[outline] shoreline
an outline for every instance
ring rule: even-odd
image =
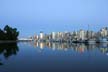
[[[91,44],[95,44],[104,43],[108,43],[108,41],[104,42],[105,41],[100,41],[96,42],[96,41],[91,42],[87,41],[40,41],[28,40],[9,40],[3,41],[4,40],[0,41],[0,43],[11,43],[24,42],[46,42],[59,43],[78,43]]]

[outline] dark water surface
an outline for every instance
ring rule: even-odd
[[[0,72],[62,72],[60,71],[65,72],[84,72],[108,72],[108,43],[96,44],[76,44],[70,43],[72,44],[66,43],[46,43],[28,42],[20,42],[16,43],[0,43]]]

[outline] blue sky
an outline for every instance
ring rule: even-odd
[[[70,31],[77,30],[81,28],[85,29],[87,28],[87,24],[91,24],[91,29],[95,30],[105,26],[108,26],[108,0],[0,0],[0,28],[2,28],[7,24],[13,27],[17,27],[20,32],[20,36],[26,36],[35,34],[41,32],[39,31],[43,31],[47,33],[48,33],[52,31],[66,31],[64,30]]]

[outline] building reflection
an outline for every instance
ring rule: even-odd
[[[39,47],[41,49],[47,48],[51,48],[53,50],[67,50],[71,49],[77,52],[84,53],[86,51],[92,51],[96,49],[97,49],[101,52],[105,54],[107,54],[108,52],[108,43],[92,44],[88,44],[80,43],[60,43],[56,42],[58,43],[54,42],[33,42],[32,46],[34,43],[34,47]]]
[[[41,45],[39,45],[41,49],[43,49],[45,44],[41,42],[42,43],[38,43]]]
[[[16,42],[14,43],[0,43],[0,55],[1,55],[6,59],[8,59],[10,56],[15,55],[16,55],[19,50],[19,49]],[[3,65],[1,58],[0,60],[0,65]]]

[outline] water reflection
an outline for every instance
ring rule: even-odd
[[[2,56],[6,59],[8,59],[10,56],[15,55],[16,55],[19,50],[19,49],[16,42],[14,43],[0,43],[0,56]],[[0,60],[0,65],[3,65],[1,58]]]
[[[34,46],[34,48],[38,48],[42,49],[47,48],[51,48],[53,50],[64,50],[65,51],[70,50],[70,49],[75,51],[78,52],[82,53],[88,51],[93,51],[97,49],[102,53],[106,54],[107,56],[108,54],[108,43],[92,44],[88,44],[80,43],[62,43],[48,42],[32,42],[26,45],[28,45]]]
[[[7,60],[9,57],[9,60],[5,62],[3,59],[3,57],[0,58],[0,65],[3,65],[1,68],[3,71],[8,70],[10,72],[15,72],[20,71],[22,72],[24,69],[24,72],[27,72],[33,70],[35,72],[37,71],[40,72],[40,70],[44,70],[45,71],[49,70],[50,71],[52,69],[56,71],[57,70],[72,70],[70,71],[79,70],[85,70],[89,71],[87,69],[91,70],[91,71],[100,69],[101,70],[107,70],[108,62],[108,57],[105,55],[108,55],[108,43],[94,44],[75,43],[63,43],[45,42],[35,42],[31,41],[33,42],[22,42],[18,43],[18,46],[17,48],[17,46],[16,42],[15,44],[0,44],[0,55],[3,55]],[[10,56],[15,55],[17,54],[19,55],[15,56],[15,60],[14,58],[13,60],[14,56],[10,58]],[[20,52],[18,53],[18,47],[19,47],[20,48]],[[3,64],[3,63],[7,63],[4,65]]]

